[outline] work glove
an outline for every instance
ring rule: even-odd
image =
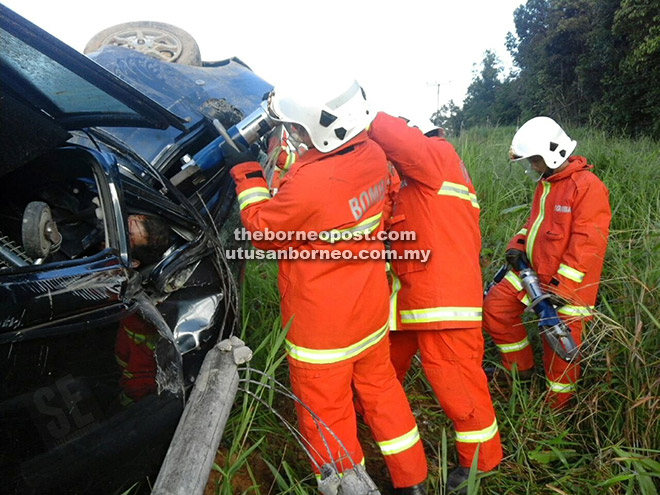
[[[505,254],[506,261],[514,270],[519,271],[527,267],[531,267],[531,263],[528,258],[525,252],[517,249],[508,249]]]
[[[237,143],[239,150],[236,149],[228,143],[225,142],[220,146],[224,156],[224,162],[226,166],[230,167],[247,162],[259,162],[259,149],[258,145],[252,145],[248,149]]]

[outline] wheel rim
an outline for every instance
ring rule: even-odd
[[[104,40],[103,45],[113,45],[126,47],[168,62],[174,62],[181,56],[183,49],[182,45],[178,38],[166,31],[154,28],[135,28],[133,29],[127,29],[112,35]]]

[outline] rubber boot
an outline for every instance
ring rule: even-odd
[[[451,472],[448,476],[447,482],[446,486],[447,494],[452,495],[467,495],[468,491],[467,484],[468,476],[469,478],[470,469],[465,467],[459,466]],[[460,488],[457,488],[462,484],[464,485]]]
[[[426,486],[426,482],[425,482],[409,487],[399,488],[394,491],[395,495],[426,495],[427,493]]]

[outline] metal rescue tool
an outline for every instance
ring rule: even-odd
[[[559,316],[556,307],[550,300],[551,294],[544,292],[541,287],[537,273],[531,267],[525,256],[507,257],[507,261],[517,271],[523,287],[530,299],[529,309],[533,310],[539,318],[539,328],[541,333],[547,340],[552,349],[565,361],[571,362],[578,357],[579,350],[570,332],[569,328]]]

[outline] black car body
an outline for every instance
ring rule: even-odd
[[[256,108],[271,87],[237,58],[196,67],[165,63],[133,50],[110,46],[85,57],[0,4],[0,352],[0,468],[3,474],[2,492],[15,493],[120,493],[159,466],[184,405],[186,394],[208,349],[222,336],[234,331],[239,266],[226,264],[222,251],[234,247],[234,229],[240,226],[231,177],[211,144],[218,136],[216,119],[228,128]],[[128,332],[142,352],[152,352],[156,367],[145,377],[152,382],[143,396],[122,403],[122,385],[130,374],[117,356],[118,337],[126,320],[153,329],[147,345]],[[154,217],[167,226],[169,246],[148,263],[137,259],[129,238],[130,215]],[[204,170],[194,167],[196,156],[205,158]],[[46,253],[36,260],[27,250]]]

